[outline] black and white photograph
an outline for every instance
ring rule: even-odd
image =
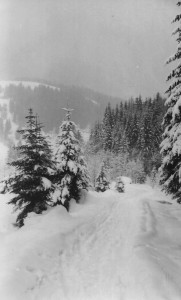
[[[181,0],[0,0],[0,300],[181,300]]]

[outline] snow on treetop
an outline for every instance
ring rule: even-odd
[[[69,144],[73,142],[72,136],[70,139],[70,136],[65,139],[63,141],[64,144]],[[73,144],[72,145],[73,147]]]
[[[64,186],[62,192],[61,197],[62,195],[62,199],[61,200],[64,205],[65,199],[66,201],[66,196],[69,196],[69,191],[67,187],[68,186]]]
[[[50,175],[54,174],[54,170],[52,168],[48,167],[47,170]]]
[[[73,128],[76,127],[75,123],[72,121],[67,120],[63,121],[60,127],[60,129],[64,128],[64,127],[68,128],[67,127]]]
[[[61,195],[61,193],[60,189],[55,189],[51,194],[51,198],[53,203],[56,203],[59,199]]]
[[[34,168],[35,172],[39,167],[40,169],[40,165],[35,165]]]
[[[45,190],[50,189],[52,185],[51,181],[44,177],[41,178],[41,179],[43,186]]]
[[[66,174],[64,178],[63,178],[61,182],[61,186],[64,186],[70,183],[71,181],[71,176],[68,174]]]
[[[31,175],[25,174],[21,172],[20,176],[21,174],[23,179],[27,179],[31,178]]]
[[[74,161],[70,160],[69,160],[67,164],[71,172],[74,172],[72,173],[76,174],[78,169]]]

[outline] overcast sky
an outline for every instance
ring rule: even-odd
[[[169,70],[164,64],[166,60],[176,49],[176,43],[171,34],[174,28],[171,22],[179,9],[176,5],[177,0],[0,0],[0,79],[10,79],[18,77],[39,78],[58,81],[63,83],[89,87],[108,94],[124,97],[136,96],[140,93],[144,96],[151,96],[159,90],[162,94],[166,87],[165,81]]]

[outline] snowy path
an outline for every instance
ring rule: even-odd
[[[89,192],[87,201],[80,205],[73,205],[70,215],[67,215],[63,208],[59,207],[47,213],[43,216],[30,217],[23,229],[9,232],[4,238],[4,248],[7,253],[0,251],[0,262],[7,260],[7,267],[3,265],[4,275],[0,277],[3,283],[0,287],[0,292],[2,300],[87,300],[91,299],[98,300],[181,300],[181,209],[179,205],[175,204],[164,203],[165,197],[161,192],[156,191],[145,185],[129,185],[125,194],[119,194],[113,191],[98,194],[94,192]]]

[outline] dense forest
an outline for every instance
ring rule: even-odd
[[[106,108],[102,122],[97,122],[91,132],[89,143],[87,147],[88,157],[94,157],[95,164],[94,169],[101,163],[104,163],[112,179],[120,175],[128,175],[138,182],[144,182],[147,175],[152,175],[156,173],[161,164],[160,145],[162,138],[163,128],[162,123],[166,108],[164,107],[165,99],[158,93],[154,98],[150,98],[143,101],[141,96],[135,99],[132,99],[113,108],[112,107],[110,102]],[[94,172],[96,173],[96,171],[92,169],[92,177]]]

